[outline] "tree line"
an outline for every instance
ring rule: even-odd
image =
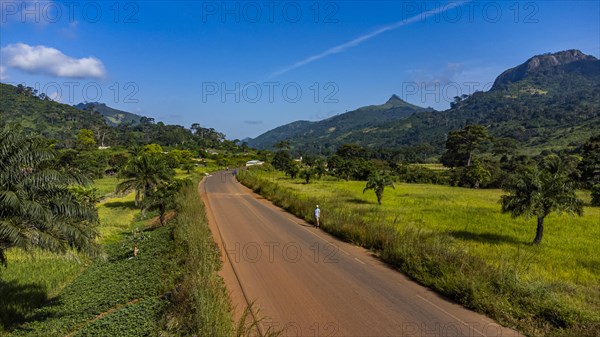
[[[374,151],[355,144],[345,144],[339,147],[334,154],[326,157],[291,152],[289,141],[281,141],[276,144],[277,151],[269,158],[265,158],[274,168],[282,171],[292,178],[300,177],[308,184],[314,179],[319,179],[325,174],[346,180],[367,181],[364,191],[373,190],[380,205],[386,187],[393,187],[393,180],[411,183],[431,183],[474,188],[502,188],[506,193],[500,200],[502,211],[517,216],[529,216],[537,218],[537,227],[534,245],[542,242],[544,219],[552,212],[582,215],[584,202],[575,194],[577,189],[590,189],[592,197],[591,206],[600,206],[600,135],[593,136],[575,150],[555,152],[546,151],[534,156],[516,155],[517,145],[512,139],[490,137],[487,127],[480,125],[470,125],[448,133],[444,151],[440,158],[443,167],[434,170],[420,165],[413,165],[397,161],[396,157],[383,157],[380,151]]]

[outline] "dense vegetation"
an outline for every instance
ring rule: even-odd
[[[50,147],[47,141],[40,137],[27,137],[17,128],[2,128],[0,132],[0,263],[6,264],[5,251],[15,246],[25,250],[37,248],[64,254],[68,249],[73,248],[93,256],[99,253],[94,241],[98,234],[96,230],[97,214],[94,204],[95,200],[91,200],[86,193],[86,189],[83,185],[86,181],[84,177],[59,170],[54,163],[56,154]]]
[[[20,124],[26,133],[36,133],[57,141],[57,148],[74,148],[76,136],[81,129],[87,129],[93,132],[95,143],[99,146],[129,146],[136,145],[141,146],[151,143],[155,143],[167,147],[176,147],[184,149],[207,148],[235,148],[235,142],[226,140],[224,135],[211,128],[205,128],[195,123],[188,129],[178,125],[167,125],[161,122],[156,123],[153,118],[141,117],[138,123],[120,123],[114,127],[110,127],[103,115],[96,109],[80,110],[71,106],[55,102],[43,94],[38,94],[34,89],[20,85],[16,87],[11,85],[0,83],[0,126],[11,124]]]
[[[122,124],[131,125],[135,125],[139,124],[143,116],[124,111],[118,110],[110,107],[103,103],[80,103],[74,106],[75,108],[93,113],[97,112],[104,116],[106,123],[110,126],[117,126]]]
[[[195,184],[185,183],[182,178],[193,176],[198,170],[205,172],[217,169],[218,165],[240,164],[256,154],[244,154],[243,148],[236,145],[228,152],[212,150],[201,159],[187,149],[171,149],[167,153],[160,145],[153,143],[140,147],[97,149],[94,132],[81,128],[72,138],[73,148],[56,150],[53,142],[40,136],[13,127],[0,130],[0,156],[2,160],[0,189],[0,251],[3,264],[0,268],[0,335],[88,336],[105,335],[139,336],[178,335],[182,334],[243,336],[249,334],[256,323],[250,320],[240,322],[236,329],[232,320],[228,295],[217,272],[220,267],[219,252],[215,250]],[[100,178],[91,186],[89,178]]]

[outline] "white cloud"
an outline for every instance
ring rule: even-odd
[[[0,80],[4,80],[8,79],[8,75],[6,74],[6,70],[5,66],[0,65]]]
[[[103,63],[99,59],[92,57],[80,58],[78,59],[67,56],[57,49],[40,45],[38,46],[32,46],[21,43],[16,43],[2,48],[1,52],[4,65],[12,68],[19,69],[34,74],[44,74],[58,77],[77,78],[101,78],[105,77],[106,73]]]

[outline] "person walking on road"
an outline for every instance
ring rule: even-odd
[[[316,227],[319,228],[320,228],[320,217],[321,211],[318,204],[316,207],[314,211],[314,215],[316,223]]]

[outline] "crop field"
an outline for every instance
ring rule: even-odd
[[[432,287],[469,307],[485,313],[506,324],[515,326],[530,335],[580,335],[586,330],[593,335],[600,325],[600,226],[600,207],[585,207],[584,216],[576,217],[551,215],[546,218],[544,239],[540,246],[529,245],[535,235],[536,219],[516,218],[501,213],[499,201],[502,190],[480,190],[434,185],[396,183],[394,188],[385,188],[382,205],[378,205],[373,191],[363,192],[365,182],[343,181],[329,177],[305,185],[300,179],[288,179],[283,174],[256,170],[241,175],[240,180],[280,206],[310,221],[314,204],[318,203],[322,211],[322,227],[336,236],[377,251],[383,259],[422,283]],[[540,292],[544,295],[522,295],[528,299],[515,298],[520,291],[528,294]],[[556,309],[557,313],[535,312],[547,304],[548,310]],[[589,205],[589,193],[580,192],[581,196]],[[506,278],[510,279],[510,285],[505,285]],[[590,325],[597,329],[589,332]]]
[[[145,227],[145,221],[138,221],[139,210],[133,207],[134,193],[123,196],[107,198],[97,205],[100,219],[100,235],[99,242],[104,245],[104,250],[108,257],[107,261],[92,261],[74,251],[64,256],[41,251],[25,252],[19,249],[8,250],[8,266],[0,269],[0,296],[3,300],[3,305],[0,309],[0,335],[4,335],[22,323],[11,335],[31,335],[30,328],[42,335],[66,334],[78,328],[76,324],[82,324],[104,309],[109,310],[111,305],[115,305],[126,299],[135,300],[137,296],[150,289],[156,292],[162,281],[156,272],[148,269],[148,265],[160,266],[160,262],[145,259],[127,260],[126,255],[131,253],[132,247],[131,243],[132,229]],[[140,243],[140,251],[148,244],[148,254],[159,254],[158,250],[168,248],[167,241],[162,249],[155,240],[165,240],[170,234],[165,229],[143,237]],[[93,184],[98,190],[98,195],[111,195],[118,181],[114,178],[103,178]],[[120,289],[117,285],[123,281],[123,277],[136,278],[131,289]],[[134,305],[144,307],[157,307],[157,303],[150,304],[142,301]],[[147,318],[149,322],[156,324],[156,318]],[[50,317],[38,321],[35,317]],[[122,292],[115,297],[113,292]],[[126,310],[134,312],[134,308]],[[102,322],[94,322],[94,326]]]

